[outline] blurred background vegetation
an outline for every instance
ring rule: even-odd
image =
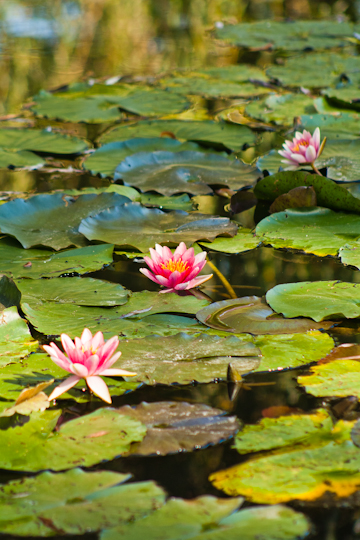
[[[89,77],[99,78],[125,74],[150,75],[178,67],[193,67],[234,64],[238,61],[238,50],[210,40],[210,31],[216,22],[233,22],[266,19],[309,19],[329,17],[346,18],[355,21],[360,20],[360,0],[331,0],[323,1],[301,0],[35,0],[1,0],[0,5],[0,115],[18,111],[22,102],[42,88],[50,89]]]

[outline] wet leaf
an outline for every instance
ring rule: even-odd
[[[265,82],[268,80],[263,70],[257,66],[242,64],[238,64],[234,65],[228,65],[220,67],[208,67],[203,69],[197,70],[197,72],[214,78],[226,81],[242,82],[246,82],[252,80],[261,81]]]
[[[154,335],[142,339],[128,340],[122,340],[120,346],[122,356],[115,367],[138,373],[134,380],[150,383],[170,384],[176,382],[180,384],[187,384],[195,380],[204,383],[221,378],[225,379],[229,362],[235,362],[239,372],[245,373],[255,369],[260,365],[259,349],[247,339],[243,339],[233,336],[222,338],[215,335],[201,334],[195,337],[183,332],[173,336],[165,337]]]
[[[168,77],[160,80],[160,84],[170,92],[188,95],[201,95],[209,98],[234,97],[251,97],[268,93],[270,90],[262,85],[257,85],[250,82],[242,82],[228,81],[217,78],[212,78],[196,72],[180,76]]]
[[[353,109],[359,111],[360,109],[358,88],[358,84],[354,84],[356,85],[343,86],[339,88],[331,88],[327,89],[322,92],[326,97],[328,101],[336,106],[340,106],[340,108],[346,108]],[[358,79],[356,82],[359,83]]]
[[[339,256],[343,264],[354,266],[360,269],[360,242],[354,241],[356,242],[350,242],[344,246],[340,248],[339,252]]]
[[[5,366],[26,356],[38,348],[38,342],[32,339],[28,326],[25,320],[20,317],[16,307],[10,307],[10,308],[3,310],[0,315],[0,367]]]
[[[315,189],[311,186],[308,187],[304,186],[300,186],[290,190],[288,193],[283,194],[276,198],[272,204],[269,209],[270,213],[280,212],[289,208],[312,207],[317,205],[317,201]],[[360,204],[359,209],[360,211]]]
[[[121,125],[106,133],[101,137],[99,142],[102,144],[138,137],[159,137],[164,133],[171,133],[178,139],[206,143],[208,147],[210,142],[213,145],[221,145],[238,152],[245,143],[250,144],[254,142],[255,137],[251,130],[245,126],[234,125],[225,122],[205,121],[160,120],[152,121],[140,121],[136,123]]]
[[[258,238],[254,236],[253,232],[249,229],[243,228],[239,228],[237,234],[232,238],[217,238],[210,243],[204,242],[199,242],[200,245],[206,248],[211,251],[219,251],[225,253],[239,253],[254,249],[261,243]]]
[[[311,97],[301,94],[292,94],[272,94],[264,98],[250,102],[246,107],[245,112],[252,117],[267,122],[274,122],[275,124],[286,125],[292,125],[295,117],[316,112],[313,104],[313,100]]]
[[[265,244],[269,244],[277,248],[286,248],[297,249],[320,256],[332,255],[336,256],[340,248],[360,236],[360,217],[353,214],[347,214],[320,207],[315,207],[311,209],[292,209],[272,215],[262,220],[256,227],[256,236]]]
[[[76,535],[100,531],[102,529],[122,525],[134,520],[141,520],[161,507],[165,501],[165,492],[153,482],[141,482],[124,484],[130,475],[107,471],[84,472],[79,467],[64,473],[45,472],[35,477],[12,481],[0,488],[1,529],[6,533],[25,537],[38,536],[43,537],[68,534]]]
[[[34,387],[27,388],[21,391],[13,406],[6,409],[0,414],[0,416],[11,416],[15,414],[28,415],[32,412],[46,410],[50,405],[47,395],[42,391],[53,383],[54,379],[49,381],[40,383]]]
[[[354,396],[360,399],[360,361],[353,359],[345,359],[353,356],[352,351],[345,348],[341,353],[341,356],[331,361],[331,357],[325,359],[326,363],[321,363],[310,368],[310,374],[298,377],[298,383],[305,387],[307,393],[320,397],[330,396],[333,397],[341,397]]]
[[[278,285],[269,290],[266,295],[266,300],[277,313],[281,313],[286,317],[296,317],[301,316],[310,317],[316,321],[321,321],[330,317],[334,319],[343,318],[354,318],[360,316],[360,284],[335,281],[317,281],[313,282],[303,282],[284,284]]]
[[[326,136],[328,140],[345,139],[357,139],[360,135],[360,129],[359,125],[360,115],[353,113],[347,113],[343,112],[337,115],[331,114],[322,114],[302,115],[300,119],[302,123],[296,128],[299,130],[306,129],[312,133],[318,126],[320,129],[322,138]]]
[[[14,236],[26,249],[33,246],[42,245],[58,250],[74,245],[78,247],[86,245],[86,240],[77,230],[82,219],[112,206],[123,204],[130,200],[126,197],[112,193],[103,193],[99,195],[92,194],[84,195],[74,198],[62,193],[36,195],[26,200],[19,198],[6,203],[0,206],[0,226],[1,232]]]
[[[45,164],[44,160],[32,152],[28,151],[13,151],[9,149],[0,149],[0,168],[17,168],[36,169],[41,168]]]
[[[300,426],[300,416],[281,417],[270,421],[263,429],[261,437],[266,447],[267,434],[269,437],[269,447],[276,443],[277,437],[280,445],[267,452],[262,452],[239,465],[215,473],[210,476],[210,481],[218,488],[233,496],[242,494],[253,502],[272,504],[296,499],[309,501],[316,500],[327,492],[333,493],[339,497],[347,497],[359,489],[360,483],[360,453],[349,437],[353,423],[340,421],[331,429],[329,420],[319,426],[319,419],[315,416],[315,424],[319,429],[311,428],[308,435],[305,425],[311,418],[301,421],[302,426],[299,431],[296,426]],[[294,444],[283,447],[282,430],[289,434],[289,443],[291,443],[291,419],[293,419],[293,428]],[[251,426],[248,433],[260,431],[258,426]]]
[[[175,152],[157,151],[155,152],[141,152],[128,157],[116,168],[114,178],[116,180],[121,179],[127,185],[135,186],[144,192],[153,190],[166,196],[170,196],[176,193],[186,192],[195,195],[204,195],[214,193],[208,185],[222,185],[234,189],[238,189],[248,186],[254,185],[260,174],[257,169],[240,161],[230,159],[221,155],[215,154],[188,151],[184,152]]]
[[[141,441],[146,434],[146,427],[137,420],[119,414],[112,408],[102,408],[91,413],[62,424],[57,432],[53,430],[61,411],[52,411],[40,413],[33,413],[27,423],[2,432],[2,450],[0,458],[0,467],[6,469],[28,471],[39,471],[44,469],[61,470],[72,468],[76,466],[88,467],[100,462],[113,459],[129,451],[131,443]]]
[[[23,150],[28,150],[36,152],[42,152],[52,154],[76,154],[88,149],[89,145],[86,141],[75,137],[71,137],[57,132],[53,132],[51,128],[47,128],[42,130],[36,129],[10,129],[2,128],[0,131],[0,148],[14,151]]]
[[[164,455],[198,449],[223,442],[233,437],[241,426],[236,416],[225,416],[224,411],[212,408],[203,404],[192,404],[184,402],[165,402],[148,403],[144,402],[134,407],[126,405],[117,410],[121,413],[146,425],[147,431],[144,439],[139,443],[131,445],[130,454],[137,455]]]
[[[197,318],[204,324],[216,330],[221,330],[236,333],[247,332],[255,335],[262,334],[290,334],[323,328],[323,325],[316,323],[309,319],[299,319],[287,320],[276,314],[266,303],[264,299],[254,296],[222,301],[213,303],[203,309],[196,314]],[[329,328],[333,323],[327,322],[324,327]]]
[[[134,247],[145,253],[157,243],[177,245],[182,241],[190,245],[198,240],[212,240],[218,235],[234,236],[238,227],[228,219],[204,214],[190,214],[180,211],[164,212],[159,209],[150,209],[142,207],[139,203],[131,203],[121,206],[116,206],[85,219],[83,219],[79,228],[80,233],[90,240],[94,240],[114,243],[119,246]]]

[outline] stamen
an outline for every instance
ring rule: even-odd
[[[188,263],[184,262],[180,259],[176,261],[172,260],[174,259],[169,259],[167,263],[165,264],[161,264],[161,268],[165,270],[169,270],[173,272],[177,271],[181,273],[187,270],[188,268]]]

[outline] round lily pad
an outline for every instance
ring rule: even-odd
[[[248,82],[243,82],[227,81],[217,78],[208,77],[203,74],[199,74],[195,72],[184,76],[178,76],[165,78],[160,80],[161,85],[171,92],[188,95],[202,95],[210,98],[233,97],[251,97],[268,93],[270,90],[262,85],[258,85]]]
[[[19,150],[27,150],[52,154],[76,154],[88,149],[89,145],[86,141],[75,137],[71,137],[58,132],[54,132],[49,128],[41,130],[37,129],[14,129],[2,128],[0,131],[0,147],[4,149]]]
[[[294,117],[317,112],[314,107],[312,98],[303,94],[273,94],[259,100],[255,100],[246,106],[245,112],[250,116],[265,122],[274,122],[275,124],[286,125],[292,125],[293,123]]]
[[[199,242],[200,245],[211,251],[217,251],[225,253],[241,253],[250,250],[254,249],[259,246],[260,243],[258,238],[254,236],[253,232],[249,229],[243,228],[239,228],[237,234],[232,238],[223,238],[221,237],[217,238],[210,243],[204,242]]]

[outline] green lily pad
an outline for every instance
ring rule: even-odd
[[[26,424],[2,432],[2,450],[0,458],[0,466],[4,469],[27,471],[39,471],[44,469],[61,470],[72,468],[76,466],[88,467],[106,460],[111,460],[129,451],[131,443],[142,441],[146,433],[146,427],[137,420],[119,414],[116,410],[109,408],[102,408],[84,416],[76,418],[61,425],[57,431],[53,431],[62,411],[49,411],[41,413],[33,413]]]
[[[37,536],[45,537],[68,534],[77,535],[99,531],[103,529],[122,525],[134,520],[141,520],[161,507],[165,501],[165,492],[153,482],[141,482],[124,484],[130,475],[107,471],[84,472],[79,467],[66,472],[57,474],[45,472],[35,477],[12,481],[0,487],[0,526],[4,533],[26,537]]]
[[[298,319],[288,320],[276,314],[266,303],[264,299],[253,296],[217,302],[211,304],[200,311],[196,315],[200,322],[216,330],[221,330],[234,333],[250,333],[255,335],[264,334],[290,334],[303,332],[324,328],[324,324],[315,323],[309,319]],[[328,322],[325,327],[329,328],[333,323]]]
[[[250,229],[243,228],[239,228],[237,234],[232,238],[223,238],[221,237],[217,238],[210,243],[204,242],[199,242],[200,245],[211,251],[217,251],[225,253],[241,253],[250,250],[254,249],[259,246],[260,243],[258,238],[255,237],[253,233]]]
[[[336,212],[325,208],[315,207],[311,209],[292,209],[272,215],[262,220],[256,227],[256,234],[261,242],[277,248],[288,248],[297,249],[320,256],[337,255],[340,248],[353,239],[357,239],[360,235],[360,216]]]
[[[17,308],[14,306],[3,310],[0,315],[0,367],[5,366],[26,356],[38,348],[38,342],[32,339],[28,326],[25,320],[18,315]]]
[[[119,246],[128,246],[136,248],[145,253],[157,243],[177,245],[182,241],[190,245],[199,240],[206,240],[211,241],[218,235],[235,236],[237,229],[237,225],[228,219],[204,214],[190,214],[180,211],[164,212],[159,209],[150,209],[142,207],[139,203],[131,203],[121,206],[114,207],[82,220],[78,231],[88,239],[113,243]]]
[[[21,296],[14,282],[10,278],[5,275],[0,274],[0,311],[8,307],[15,306],[19,307],[20,299]]]
[[[257,85],[250,82],[243,82],[227,81],[217,78],[212,78],[196,73],[191,73],[183,76],[168,77],[160,80],[160,84],[169,91],[179,94],[192,95],[199,95],[211,98],[232,97],[251,97],[267,93],[271,90],[261,85]]]
[[[197,73],[203,74],[214,78],[226,81],[241,82],[247,82],[253,80],[267,82],[268,80],[263,70],[259,67],[251,65],[241,64],[235,65],[229,65],[221,67],[211,67],[198,70],[197,69]]]
[[[129,291],[124,288],[120,284],[107,282],[99,279],[75,277],[64,277],[45,280],[33,280],[25,279],[17,280],[16,284],[21,293],[22,302],[33,304],[45,302],[53,302],[63,304],[71,304],[87,306],[119,306],[124,304],[128,301]]]
[[[150,152],[154,151],[165,150],[174,152],[188,150],[196,150],[200,147],[194,143],[181,143],[180,141],[166,137],[155,137],[153,138],[136,138],[107,144],[101,147],[85,159],[83,163],[83,168],[92,172],[92,174],[100,174],[102,177],[113,176],[116,168],[124,159],[130,155],[140,152]]]
[[[307,393],[320,397],[330,396],[333,397],[341,397],[354,396],[360,399],[360,361],[353,359],[348,361],[345,357],[311,367],[309,375],[298,377],[298,383],[305,387]],[[346,350],[344,354],[349,354]]]
[[[221,145],[235,151],[239,151],[245,143],[250,144],[254,142],[255,136],[248,127],[231,124],[225,122],[205,121],[163,120],[152,120],[128,124],[123,124],[104,134],[99,141],[102,144],[138,137],[160,137],[162,133],[171,133],[178,139],[205,143],[208,145],[217,146]]]
[[[316,53],[298,57],[293,57],[287,60],[283,66],[273,66],[268,69],[266,73],[268,77],[276,79],[286,86],[302,86],[312,88],[322,88],[334,85],[338,82],[340,77],[345,75],[355,83],[359,80],[360,59],[356,56],[344,55],[334,53],[330,54],[326,53]]]
[[[246,106],[245,112],[250,116],[265,122],[273,122],[280,125],[292,125],[295,117],[316,112],[313,103],[313,98],[310,97],[303,94],[273,94],[259,100],[255,100]]]
[[[246,509],[233,513],[240,503],[240,499],[217,499],[209,496],[205,496],[192,500],[170,499],[162,508],[148,517],[123,526],[105,531],[100,536],[101,540],[116,540],[123,537],[129,540],[137,540],[142,537],[151,540],[177,540],[185,538],[191,540],[225,540],[239,538],[243,540],[254,540],[254,538],[265,538],[269,540],[299,540],[308,536],[309,526],[306,517],[302,514],[282,505],[264,506]],[[223,517],[225,513],[230,515]]]
[[[296,51],[310,48],[319,49],[338,47],[347,44],[346,38],[351,37],[354,31],[352,25],[346,22],[339,23],[332,21],[304,21],[278,22],[266,20],[249,23],[244,23],[232,25],[228,24],[217,28],[215,33],[217,38],[228,41],[232,44],[253,49],[283,49],[287,51]]]
[[[23,150],[19,151],[15,151],[8,149],[0,149],[0,168],[17,168],[36,169],[40,168],[45,164],[44,160],[32,152]]]
[[[305,129],[312,133],[318,126],[320,129],[322,137],[326,137],[333,141],[337,139],[357,139],[360,135],[360,126],[359,128],[360,115],[355,113],[347,113],[343,112],[337,115],[331,114],[321,114],[301,115],[301,126],[296,127],[298,130]]]
[[[153,190],[166,196],[170,196],[177,193],[186,192],[195,195],[204,195],[214,193],[208,185],[222,185],[234,190],[253,185],[261,173],[255,168],[242,162],[216,154],[189,151],[179,152],[155,151],[157,152],[141,152],[128,157],[116,168],[114,178],[116,180],[121,179],[127,185],[135,186],[144,192]]]
[[[146,425],[147,431],[144,439],[140,442],[132,445],[130,451],[130,455],[164,455],[181,452],[191,451],[223,442],[233,437],[240,427],[240,423],[236,416],[225,416],[224,411],[201,404],[192,404],[184,402],[162,402],[149,403],[144,402],[134,407],[126,405],[118,409],[119,413],[139,421]]]
[[[306,424],[312,419],[302,420],[298,415],[293,417],[281,417],[264,427],[260,440],[267,439],[270,449],[282,431],[287,432],[289,445],[283,446],[284,441],[280,435],[279,445],[267,452],[261,452],[247,461],[228,469],[210,475],[210,481],[218,488],[233,496],[242,495],[254,502],[270,504],[289,501],[294,499],[311,501],[317,499],[328,491],[339,497],[347,497],[359,489],[360,483],[360,455],[358,449],[351,441],[350,434],[353,423],[340,421],[332,429],[329,421],[319,424],[319,417],[315,415],[313,427],[307,432]],[[258,426],[250,426],[248,433],[252,430],[252,435],[258,436]],[[291,444],[291,419],[293,419],[293,444]],[[260,449],[262,444],[259,440]]]
[[[237,370],[242,374],[256,369],[260,365],[259,349],[247,339],[243,339],[233,336],[223,338],[213,335],[201,334],[195,337],[182,332],[174,336],[164,337],[153,335],[142,339],[128,340],[122,340],[120,348],[122,355],[119,361],[119,365],[123,369],[136,372],[135,380],[153,384],[157,383],[168,384],[176,382],[180,384],[187,384],[195,380],[202,383],[209,382],[221,378],[226,379],[229,362],[236,364]]]
[[[0,147],[4,149],[19,150],[28,150],[37,152],[41,152],[53,154],[76,154],[88,149],[90,145],[84,140],[55,132],[50,129],[10,129],[2,128],[0,131]]]
[[[334,319],[341,318],[355,318],[360,316],[360,284],[334,281],[319,281],[317,282],[301,282],[278,285],[269,290],[266,295],[266,300],[277,313],[283,313],[285,317],[294,317],[301,316],[310,317],[317,321],[321,321],[330,317]]]
[[[0,372],[0,413],[6,411],[9,407],[13,406],[19,395],[25,388],[34,387],[45,382],[48,387],[46,391],[49,395],[52,390],[66,378],[69,374],[53,362],[47,354],[43,353],[35,353],[20,361],[1,367]],[[119,396],[129,391],[135,390],[140,384],[136,382],[128,382],[119,377],[113,378],[106,377],[104,380],[106,383],[112,396]],[[88,391],[84,380],[80,380],[78,384],[67,392],[61,395],[57,400],[60,404],[63,400],[74,400],[79,403],[86,403],[90,400],[90,394]],[[91,399],[98,403],[103,403],[100,399],[92,394]]]
[[[143,291],[137,293],[133,293],[128,302],[123,306],[111,307],[88,307],[71,304],[61,304],[53,302],[41,303],[35,297],[27,297],[28,301],[32,300],[31,304],[23,302],[21,306],[27,318],[40,332],[50,335],[58,335],[66,333],[73,337],[81,335],[83,328],[87,327],[93,332],[100,330],[106,333],[126,335],[128,330],[132,333],[138,331],[142,328],[146,331],[147,323],[142,323],[138,320],[153,314],[160,313],[186,313],[193,314],[209,303],[205,300],[200,300],[192,296],[179,296],[175,294],[160,294],[156,292]],[[149,330],[145,335],[155,333]]]
[[[13,236],[26,248],[38,245],[43,245],[58,250],[74,245],[79,247],[86,245],[86,240],[78,231],[78,227],[82,219],[112,206],[124,204],[130,200],[126,197],[113,193],[89,194],[73,198],[62,193],[46,194],[36,195],[28,199],[16,199],[0,206],[0,231]]]
[[[355,85],[344,86],[340,88],[331,88],[327,89],[322,92],[329,102],[329,103],[339,107],[344,108],[353,109],[358,111],[360,110],[359,97],[359,91],[358,87],[359,79]]]
[[[318,204],[320,206],[336,210],[343,210],[356,213],[360,213],[360,200],[352,195],[349,191],[327,178],[318,175],[300,171],[287,171],[271,175],[264,178],[258,182],[254,189],[254,193],[258,199],[270,201],[274,201],[280,195],[288,193],[291,189],[302,186],[312,186],[315,191]]]
[[[340,248],[339,252],[339,256],[343,264],[354,266],[360,269],[360,242],[349,242],[344,246]]]

